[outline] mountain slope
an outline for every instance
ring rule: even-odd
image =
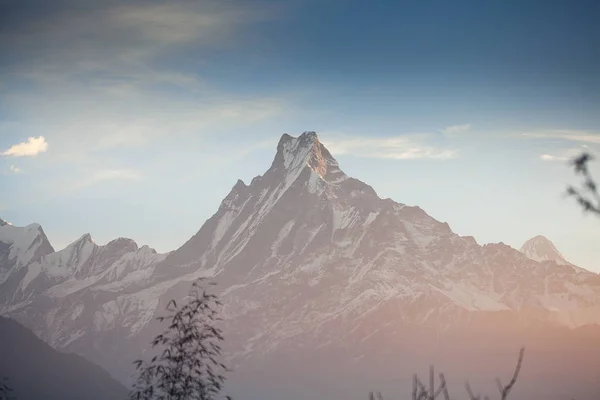
[[[37,224],[22,228],[6,224],[0,227],[0,269],[4,275],[4,280],[0,285],[0,314],[12,316],[28,327],[54,347],[65,348],[89,332],[93,332],[104,323],[101,315],[94,314],[98,306],[101,310],[109,296],[142,286],[150,281],[155,266],[167,256],[145,246],[139,247],[132,239],[118,238],[102,246],[95,244],[89,234],[84,235],[64,249],[54,252],[42,230]],[[151,317],[151,313],[146,320],[139,321],[139,316],[125,324],[139,330]],[[125,313],[136,304],[120,304]],[[107,294],[98,296],[99,290]]]
[[[16,322],[7,318],[0,317],[0,331],[2,339],[0,343],[0,376],[7,378],[9,386],[13,389],[15,397],[20,400],[54,399],[59,400],[70,400],[92,399],[103,400],[123,399],[128,395],[125,387],[116,381],[105,371],[77,355],[60,353],[41,341],[31,332]]]
[[[543,236],[539,235],[530,239],[524,243],[520,250],[524,255],[533,260],[541,262],[546,261],[552,261],[559,265],[573,265],[566,260],[551,241]]]
[[[13,274],[17,274],[30,263],[38,261],[44,256],[53,253],[54,250],[40,225],[36,224],[32,224],[26,227],[15,227],[0,218],[0,286],[9,280]]]
[[[357,357],[373,352],[383,343],[394,343],[396,347],[411,351],[395,339],[400,336],[410,343],[422,337],[437,343],[441,337],[467,328],[486,332],[487,327],[519,326],[552,328],[563,326],[571,328],[600,323],[600,276],[572,266],[531,260],[520,252],[502,244],[480,246],[473,238],[455,235],[447,224],[437,221],[419,208],[380,198],[370,186],[344,174],[313,131],[297,137],[282,135],[271,168],[247,184],[239,180],[214,214],[187,243],[169,254],[159,255],[130,244],[96,246],[87,235],[60,252],[48,254],[22,268],[29,278],[7,289],[0,311],[21,321],[54,346],[78,352],[125,378],[131,370],[131,360],[138,358],[159,328],[153,320],[171,298],[183,299],[192,280],[203,275],[214,278],[222,297],[228,361],[241,372],[266,360],[284,360],[317,352],[349,365],[346,348],[355,348]]]

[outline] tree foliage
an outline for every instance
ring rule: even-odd
[[[571,161],[576,174],[582,178],[582,182],[579,188],[570,185],[567,189],[567,195],[574,197],[579,205],[582,207],[585,212],[590,212],[599,216],[600,216],[600,195],[598,192],[598,187],[589,170],[589,162],[594,159],[592,155],[588,153],[584,153]]]
[[[219,396],[225,379],[224,374],[228,369],[219,361],[221,354],[220,343],[224,340],[221,331],[216,325],[219,320],[218,313],[221,304],[216,295],[210,293],[202,286],[203,278],[194,282],[186,303],[180,306],[172,299],[167,306],[167,315],[157,318],[161,322],[168,322],[168,327],[151,342],[152,347],[162,351],[148,362],[140,360],[134,362],[139,375],[130,394],[130,399],[145,400],[211,400]]]

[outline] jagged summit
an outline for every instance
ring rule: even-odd
[[[69,250],[78,249],[91,245],[95,246],[95,243],[90,233],[85,233],[72,243],[68,244],[64,250]]]
[[[545,261],[553,261],[560,265],[573,265],[566,260],[551,241],[542,235],[538,235],[526,241],[521,248],[520,251],[530,259],[540,262]]]
[[[0,218],[0,226],[3,226],[8,225],[8,222]]]
[[[113,240],[107,243],[104,247],[108,249],[126,249],[130,251],[137,251],[138,247],[137,243],[133,240],[129,238],[120,237],[118,238]]]
[[[313,131],[306,131],[296,138],[286,133],[282,135],[277,147],[277,152],[270,170],[278,170],[282,169],[290,173],[297,172],[307,167],[316,173],[319,178],[331,183],[335,183],[345,179],[345,175],[339,168],[337,161],[319,140],[317,134]]]
[[[288,170],[292,170],[302,165],[307,163],[312,154],[318,151],[318,147],[320,143],[315,132],[305,132],[296,138],[286,133],[283,134],[277,146],[277,152],[271,168],[282,168]]]
[[[7,267],[17,269],[38,260],[43,256],[54,252],[53,248],[40,225],[38,224],[31,224],[25,227],[17,227],[3,220],[0,224],[0,250],[4,247],[7,251],[5,257]],[[3,257],[0,253],[0,262],[3,262]]]

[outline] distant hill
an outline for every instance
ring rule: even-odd
[[[125,399],[127,395],[127,389],[113,378],[105,371],[96,365],[77,355],[63,353],[55,350],[41,340],[30,331],[13,320],[0,316],[0,376],[8,378],[8,384],[13,390],[14,397],[18,400],[76,400],[112,400]]]

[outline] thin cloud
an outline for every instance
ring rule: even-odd
[[[559,156],[547,154],[542,154],[541,156],[540,154],[540,159],[544,161],[566,161],[570,158],[563,156]]]
[[[600,144],[600,133],[578,130],[551,130],[547,131],[524,133],[518,135],[525,139],[551,139],[584,143],[595,144]]]
[[[17,62],[0,73],[0,80],[24,82],[4,89],[2,96],[14,121],[23,131],[34,130],[35,135],[45,135],[53,144],[52,158],[86,163],[101,152],[113,148],[130,148],[150,145],[167,137],[199,137],[212,134],[218,130],[247,128],[255,124],[264,124],[287,109],[289,101],[286,94],[271,97],[238,95],[209,84],[196,72],[181,71],[177,63],[165,65],[163,59],[175,60],[182,54],[193,63],[211,62],[205,51],[245,45],[256,36],[244,34],[252,25],[278,17],[286,7],[267,5],[251,5],[242,1],[223,2],[210,0],[186,1],[175,0],[164,3],[147,2],[109,3],[86,2],[80,7],[68,6],[69,1],[60,4],[50,13],[37,13],[23,6],[19,23],[11,23],[0,34],[0,53],[11,55]],[[14,130],[0,125],[0,134]]]
[[[386,138],[348,137],[328,138],[323,140],[323,144],[335,155],[350,155],[368,158],[392,159],[403,160],[426,159],[434,159],[443,160],[457,157],[458,151],[454,149],[449,149],[439,148],[433,145],[425,143],[416,136],[405,136]],[[423,135],[419,135],[423,139]]]
[[[127,169],[109,169],[105,170],[97,171],[92,177],[93,181],[114,180],[137,180],[141,179],[141,175],[138,171]]]
[[[199,1],[195,2],[171,2],[163,4],[151,5],[150,4],[120,7],[110,14],[111,18],[107,21],[117,28],[126,30],[154,45],[164,46],[192,42],[201,42],[205,44],[219,44],[235,31],[240,25],[262,19],[265,15],[245,6],[241,3],[234,5],[226,5],[215,2]]]
[[[19,11],[22,16],[22,22],[8,25],[0,35],[0,52],[20,56],[15,59],[24,61],[15,70],[25,74],[67,74],[76,79],[90,80],[112,78],[144,79],[154,77],[184,82],[191,80],[189,75],[174,76],[153,66],[153,61],[166,52],[173,53],[185,45],[188,54],[192,47],[196,56],[201,56],[201,51],[208,48],[232,46],[251,37],[242,33],[247,26],[274,18],[276,8],[249,6],[244,2],[224,2],[201,0],[192,2],[175,0],[161,4],[143,2],[122,4],[114,3],[104,4],[89,2],[83,7],[57,6],[52,13],[35,13],[25,7]]]
[[[567,149],[563,150],[557,154],[549,154],[547,153],[541,154],[539,158],[544,161],[556,161],[565,162],[573,159],[578,156],[584,152],[589,151],[589,146],[583,145],[580,147]]]
[[[49,93],[34,94],[18,93],[6,96],[15,112],[23,116],[19,128],[38,127],[40,133],[47,134],[54,148],[53,158],[87,160],[93,152],[117,148],[139,148],[167,138],[194,138],[198,140],[205,135],[213,135],[216,130],[231,129],[238,130],[270,121],[290,110],[286,98],[242,98],[235,96],[219,95],[214,98],[197,95],[180,96],[172,95],[154,96],[151,90],[117,95],[94,86],[84,89],[79,85],[73,85],[66,81],[61,85],[48,85]],[[4,128],[0,125],[0,134],[16,127],[14,126]],[[52,126],[52,131],[46,130],[44,123]],[[71,113],[65,113],[64,109],[70,109]]]
[[[9,169],[11,172],[17,174],[15,173],[20,173],[21,171],[22,170],[18,167],[14,165],[10,165]]]
[[[1,154],[8,157],[10,156],[15,157],[31,156],[35,156],[41,153],[46,152],[48,148],[48,144],[43,136],[37,137],[29,137],[26,142],[19,143],[12,146]]]
[[[76,190],[85,188],[109,181],[138,181],[143,179],[142,173],[138,171],[130,169],[101,169],[93,172],[73,186],[72,185],[71,190]]]
[[[471,124],[467,123],[468,124],[455,125],[449,126],[444,128],[439,131],[442,133],[448,135],[452,135],[469,132],[471,129]]]

